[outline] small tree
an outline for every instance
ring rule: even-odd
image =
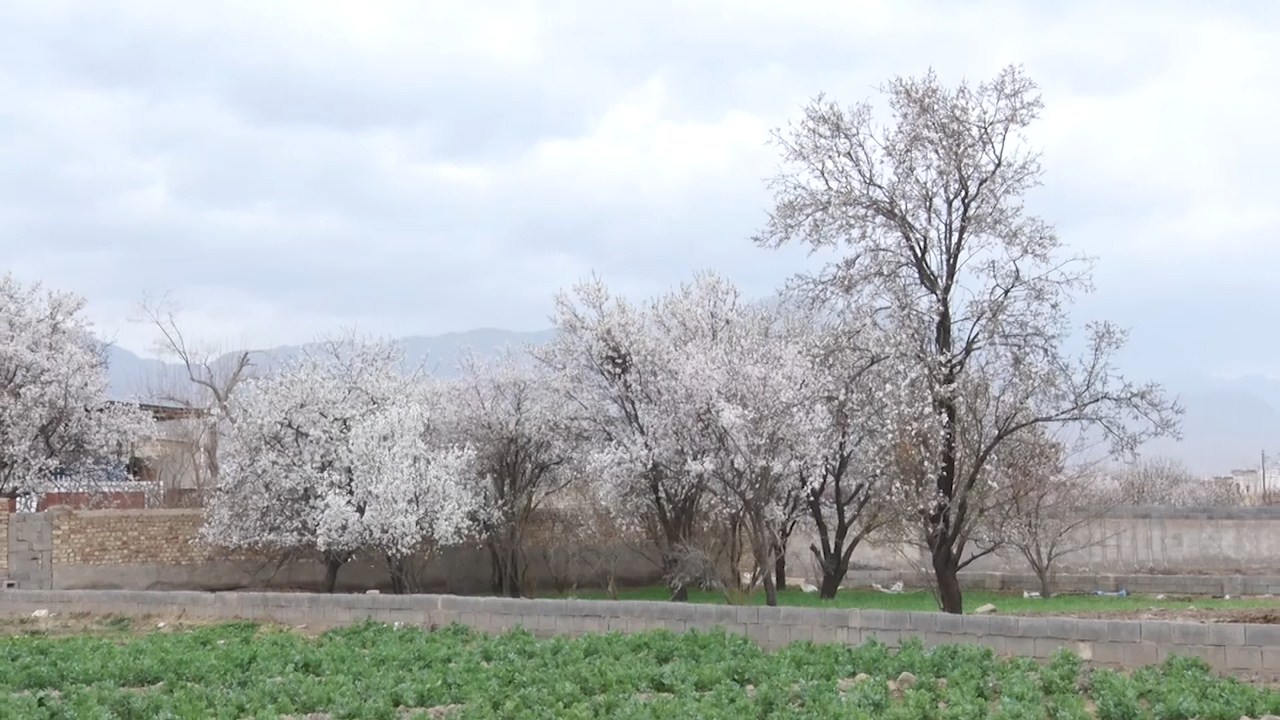
[[[1024,134],[1043,106],[1035,85],[1019,67],[1008,67],[987,83],[946,88],[932,72],[921,78],[897,78],[884,88],[893,122],[880,125],[869,102],[845,110],[821,97],[809,106],[800,122],[775,136],[787,165],[772,183],[777,204],[757,242],[770,247],[801,241],[816,249],[844,248],[846,256],[800,284],[820,300],[843,296],[873,309],[876,322],[892,340],[891,362],[902,373],[920,377],[912,402],[912,440],[921,450],[910,475],[903,478],[929,551],[944,611],[958,613],[964,608],[958,572],[969,559],[970,542],[981,519],[970,502],[993,479],[992,462],[1003,446],[1042,425],[1076,425],[1105,434],[1117,454],[1131,453],[1147,437],[1176,432],[1179,408],[1165,399],[1158,385],[1131,383],[1115,373],[1112,360],[1125,334],[1107,323],[1089,326],[1085,353],[1075,358],[1065,349],[1071,332],[1065,309],[1074,293],[1089,290],[1088,263],[1062,256],[1062,245],[1050,225],[1025,213],[1024,198],[1042,177],[1037,155],[1026,149]]]
[[[598,496],[619,523],[648,533],[658,549],[664,575],[672,582],[673,600],[687,600],[689,577],[684,561],[708,521],[708,476],[691,471],[694,464],[711,453],[710,440],[702,431],[705,407],[703,390],[690,383],[691,348],[714,340],[739,304],[737,292],[715,276],[705,275],[640,307],[613,297],[599,279],[577,286],[572,294],[558,297],[554,340],[534,353],[552,372],[555,384],[571,406],[574,423],[593,446],[587,456]]]
[[[1024,437],[1015,447],[1012,443],[1001,460],[1003,486],[998,494],[1002,509],[1000,513],[991,513],[995,526],[989,534],[1018,553],[1026,560],[1039,581],[1041,597],[1052,596],[1055,575],[1060,560],[1105,542],[1108,538],[1094,538],[1082,531],[1102,518],[1121,501],[1116,494],[1107,492],[1097,481],[1097,462],[1084,460],[1079,448],[1070,453],[1066,444],[1046,434]]]
[[[818,591],[823,599],[834,598],[849,569],[853,552],[864,539],[885,525],[893,517],[896,488],[893,461],[895,434],[896,387],[911,380],[905,376],[894,377],[879,371],[883,358],[862,344],[868,342],[868,328],[860,328],[848,313],[814,336],[809,362],[815,382],[815,397],[820,417],[812,435],[811,458],[807,471],[799,477],[807,512],[817,538],[809,547],[822,573]]]
[[[718,331],[702,338],[703,342],[686,347],[688,384],[705,394],[693,403],[705,409],[700,418],[701,433],[712,441],[705,456],[695,463],[695,472],[704,473],[725,517],[739,522],[754,564],[753,577],[762,578],[768,606],[777,605],[777,589],[774,578],[785,525],[792,519],[789,510],[794,478],[802,473],[809,456],[807,450],[820,419],[803,346],[810,329],[805,323],[788,323],[784,317],[758,308],[738,307],[724,315]]]
[[[570,423],[570,409],[564,395],[554,391],[545,368],[509,350],[495,360],[486,362],[469,355],[462,360],[462,377],[451,385],[447,401],[453,415],[452,424],[459,441],[469,443],[476,451],[479,471],[487,480],[483,530],[493,558],[494,590],[510,597],[520,597],[524,588],[524,548],[526,534],[536,511],[581,474],[579,458],[584,446],[576,429]]]
[[[0,280],[0,497],[16,498],[46,491],[61,477],[82,488],[124,477],[132,446],[152,431],[150,417],[129,404],[108,402],[105,348],[93,335],[91,325],[83,315],[85,300],[72,294],[45,290],[39,285],[24,285],[7,273]]]
[[[402,352],[394,345],[345,338],[308,349],[273,375],[247,381],[228,405],[235,418],[220,454],[223,471],[206,515],[204,537],[214,544],[234,548],[251,548],[280,554],[319,553],[326,562],[325,588],[332,593],[340,567],[358,551],[373,550],[387,559],[395,591],[412,590],[407,560],[417,553],[457,542],[468,526],[479,494],[469,470],[472,455],[443,442],[435,418],[441,403],[418,372],[405,372]]]

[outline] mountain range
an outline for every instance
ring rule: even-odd
[[[1234,468],[1258,468],[1263,452],[1275,455],[1280,469],[1280,381],[1260,376],[1225,378],[1190,372],[1161,378],[1159,373],[1136,374],[1134,378],[1149,377],[1160,380],[1168,392],[1178,397],[1186,411],[1182,421],[1182,440],[1164,439],[1153,441],[1143,448],[1143,454],[1167,456],[1183,461],[1192,471],[1202,474],[1225,474]],[[412,336],[399,340],[410,362],[426,361],[428,367],[441,376],[451,376],[464,349],[483,355],[493,355],[505,347],[544,343],[552,337],[553,331],[517,332],[494,329],[480,329],[434,336]],[[156,399],[164,388],[182,387],[186,380],[185,370],[175,363],[139,356],[123,347],[111,346],[108,351],[110,389],[114,399]],[[256,364],[268,366],[291,357],[303,349],[298,346],[282,346],[256,352]],[[234,353],[227,353],[218,361],[229,362]]]

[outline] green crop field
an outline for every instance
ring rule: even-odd
[[[927,651],[914,642],[895,652],[873,642],[856,648],[799,644],[767,653],[742,637],[721,633],[599,635],[573,639],[539,639],[522,631],[491,638],[457,626],[433,632],[368,623],[311,637],[291,630],[246,623],[134,632],[130,620],[98,621],[67,636],[16,626],[0,643],[0,718],[362,718],[867,718],[993,718],[1225,719],[1280,713],[1280,692],[1214,676],[1199,661],[1179,660],[1126,673],[1083,670],[1076,657],[1064,653],[1045,666],[1023,659],[1006,660],[976,646],[949,646]]]

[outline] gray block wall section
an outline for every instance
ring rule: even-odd
[[[935,613],[902,613],[873,610],[834,610],[790,607],[776,608],[660,603],[473,597],[446,595],[333,595],[288,593],[20,590],[0,590],[0,616],[22,617],[42,608],[56,615],[80,613],[195,619],[244,619],[321,627],[338,626],[368,619],[433,628],[458,623],[492,634],[520,627],[542,636],[665,629],[676,632],[718,629],[745,635],[768,649],[800,641],[857,645],[875,638],[894,647],[907,637],[918,637],[928,646],[957,643],[978,643],[1003,654],[1047,659],[1062,647],[1071,650],[1095,666],[1134,667],[1159,662],[1172,655],[1199,656],[1220,673],[1272,681],[1280,680],[1280,625],[1212,624],[991,616],[958,616]]]

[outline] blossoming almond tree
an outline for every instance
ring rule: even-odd
[[[673,599],[686,600],[691,577],[681,567],[708,521],[708,477],[696,468],[714,452],[702,422],[710,410],[707,393],[693,379],[692,365],[702,361],[695,350],[724,331],[739,303],[736,290],[714,275],[698,275],[694,280],[641,306],[613,297],[599,279],[579,284],[572,293],[559,296],[554,321],[557,332],[554,341],[536,350],[536,356],[552,370],[556,386],[572,406],[573,419],[594,445],[587,455],[599,498],[616,519],[630,529],[647,532],[659,550],[663,571],[673,587]]]
[[[582,433],[570,423],[572,408],[566,395],[553,389],[547,367],[510,348],[489,361],[466,354],[461,363],[462,376],[450,384],[447,400],[451,432],[475,449],[478,471],[486,479],[483,524],[493,563],[495,591],[514,597],[521,596],[524,579],[524,540],[534,513],[581,475]]]
[[[108,402],[106,362],[102,344],[93,336],[91,326],[82,313],[86,301],[73,294],[44,290],[38,285],[25,285],[7,273],[0,280],[0,497],[13,498],[37,493],[51,486],[57,477],[67,478],[79,487],[91,487],[98,481],[122,477],[131,447],[152,429],[151,419],[133,405]]]
[[[326,559],[326,589],[333,591],[340,566],[359,550],[373,550],[387,558],[396,590],[409,589],[406,561],[415,553],[458,542],[467,530],[479,497],[470,451],[445,445],[434,416],[439,398],[418,371],[405,371],[403,355],[397,346],[345,338],[310,348],[269,376],[247,380],[230,400],[233,422],[220,448],[222,472],[206,517],[204,537],[216,545],[286,554],[318,552]]]
[[[473,537],[477,521],[484,510],[485,486],[477,470],[476,453],[468,446],[446,444],[440,422],[440,393],[435,389],[418,384],[365,417],[353,428],[351,441],[354,464],[354,505],[364,508],[359,520],[364,546],[387,558],[394,593],[415,592],[421,589],[414,569],[432,558],[442,548],[463,543]]]
[[[1027,149],[1024,134],[1043,106],[1035,85],[1019,67],[1009,67],[988,82],[947,87],[935,76],[893,79],[885,89],[892,122],[882,125],[869,102],[846,109],[820,97],[810,105],[799,122],[775,135],[787,165],[772,182],[777,204],[757,242],[768,247],[800,242],[817,249],[843,249],[846,256],[801,283],[819,298],[852,297],[877,310],[877,321],[897,339],[894,362],[906,373],[920,372],[923,401],[914,407],[916,418],[934,428],[921,436],[912,503],[929,550],[943,610],[962,612],[958,570],[965,561],[975,517],[969,494],[990,480],[989,463],[1001,446],[1038,425],[1082,425],[1111,439],[1113,451],[1126,454],[1150,436],[1176,432],[1179,407],[1165,399],[1158,385],[1131,382],[1115,373],[1111,359],[1126,339],[1123,332],[1105,322],[1088,327],[1085,351],[1077,358],[1065,349],[1071,330],[1065,309],[1074,293],[1089,290],[1089,269],[1086,261],[1067,257],[1052,226],[1025,212],[1024,198],[1042,177],[1037,155]]]
[[[848,572],[852,554],[863,540],[895,518],[896,505],[902,501],[894,462],[895,446],[904,431],[905,419],[899,409],[906,403],[915,378],[887,365],[885,349],[858,306],[845,306],[832,313],[820,314],[812,320],[814,327],[806,351],[817,414],[809,442],[810,461],[798,481],[815,538],[809,548],[821,572],[820,597],[833,598]]]
[[[700,433],[711,442],[706,455],[693,464],[695,472],[704,474],[718,506],[740,520],[754,564],[753,577],[762,578],[767,605],[777,605],[777,590],[773,574],[789,514],[792,487],[812,455],[808,451],[820,420],[804,348],[808,325],[788,323],[785,315],[735,303],[725,315],[718,331],[699,338],[684,347],[686,383],[706,397],[694,406],[707,409],[698,419]]]

